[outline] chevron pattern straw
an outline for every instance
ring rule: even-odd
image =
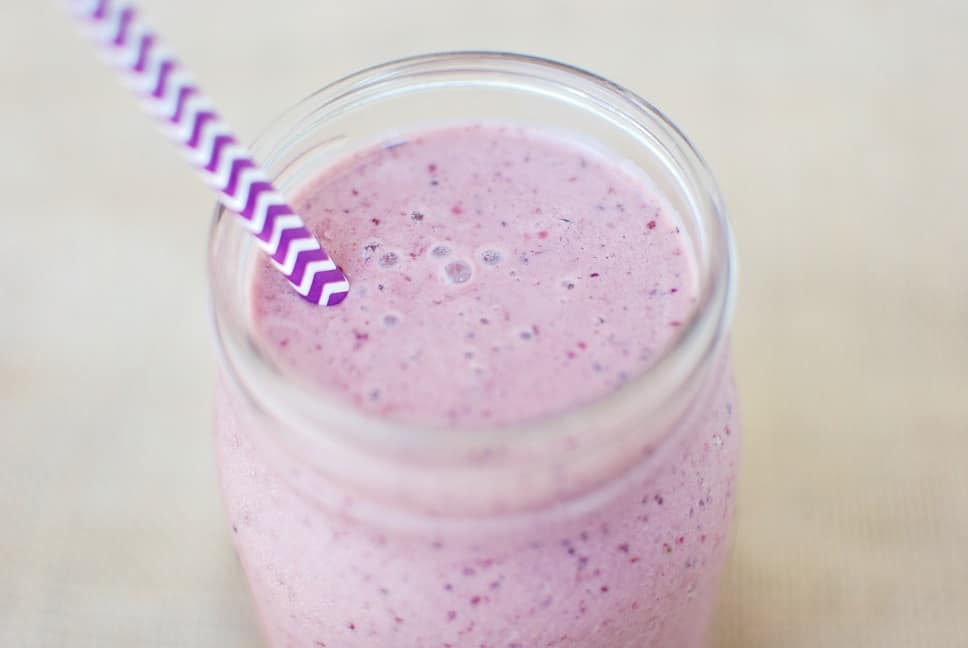
[[[342,302],[350,289],[347,279],[282,196],[217,114],[212,103],[199,89],[170,52],[161,44],[157,34],[143,23],[131,3],[108,0],[67,0],[68,7],[106,54],[109,62],[123,72],[126,81],[141,98],[147,110],[161,122],[167,134],[182,147],[207,183],[218,192],[220,202],[241,217],[245,227],[255,235],[260,246],[301,296],[313,303],[332,306]]]

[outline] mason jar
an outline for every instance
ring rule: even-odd
[[[714,607],[733,506],[739,431],[728,344],[735,271],[730,232],[720,194],[700,155],[673,123],[635,93],[582,70],[541,59],[503,53],[461,52],[420,56],[376,66],[328,85],[291,109],[256,142],[254,150],[282,191],[291,193],[353,152],[428,125],[487,121],[529,125],[587,140],[646,175],[678,214],[698,283],[693,313],[651,366],[620,389],[567,411],[474,434],[371,417],[293,376],[275,361],[254,327],[252,283],[261,258],[251,238],[221,206],[216,210],[210,245],[210,279],[220,367],[217,379],[215,431],[222,492],[234,539],[268,643],[276,647],[384,648],[467,647],[695,648],[703,644]]]

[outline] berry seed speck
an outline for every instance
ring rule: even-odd
[[[466,262],[460,261],[454,261],[447,264],[444,268],[444,273],[448,283],[455,284],[463,284],[469,281],[472,276],[472,271],[470,267]]]

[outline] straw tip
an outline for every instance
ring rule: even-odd
[[[323,306],[335,306],[344,301],[349,292],[349,284],[345,277],[340,275],[339,279],[334,281],[330,281],[322,285],[322,289],[318,296],[310,294],[306,298],[310,301],[315,302]]]
[[[327,306],[334,306],[338,305],[344,301],[348,295],[348,289],[340,291],[332,294],[327,297],[325,301],[321,301],[321,304]]]

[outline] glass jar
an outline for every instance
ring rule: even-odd
[[[290,376],[275,364],[253,330],[251,286],[259,254],[248,234],[220,206],[211,233],[211,285],[220,363],[216,401],[216,441],[223,494],[235,541],[270,645],[352,648],[468,646],[700,647],[711,617],[732,509],[738,444],[735,398],[727,347],[735,274],[730,232],[718,190],[699,154],[668,119],[635,94],[582,70],[536,58],[500,53],[464,52],[415,57],[370,68],[325,87],[289,111],[256,142],[255,151],[283,192],[291,191],[352,152],[423,125],[487,121],[527,124],[591,140],[645,173],[678,214],[689,239],[699,287],[695,312],[653,366],[622,388],[590,404],[542,420],[470,434],[371,419]]]

